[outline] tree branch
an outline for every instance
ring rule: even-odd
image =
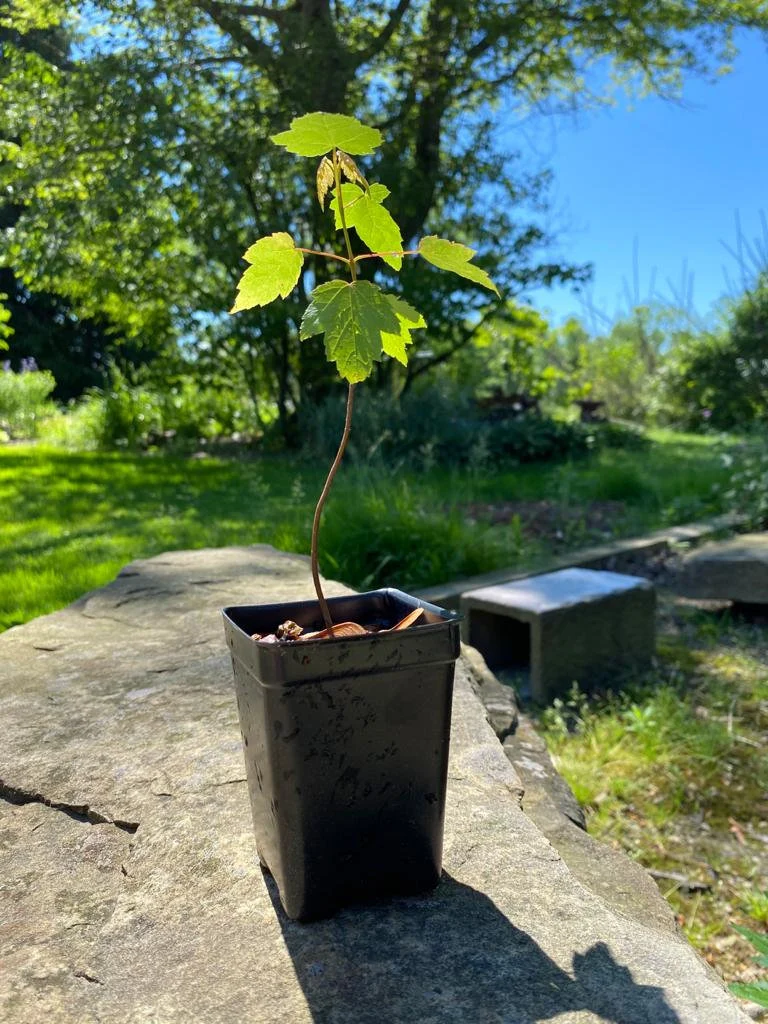
[[[373,35],[369,43],[351,56],[352,61],[355,68],[365,64],[382,51],[392,37],[402,21],[411,4],[412,0],[399,0],[397,6],[393,9],[387,22],[379,32]]]
[[[231,7],[216,0],[194,0],[195,6],[207,14],[218,27],[236,43],[248,52],[262,68],[271,68],[274,62],[274,56],[271,48],[248,31],[237,16],[231,13]]]
[[[0,28],[0,44],[9,43],[23,51],[35,53],[53,66],[62,71],[71,72],[77,68],[77,64],[69,59],[64,49],[51,40],[50,35],[42,31],[32,31],[25,34],[10,28]]]
[[[249,17],[262,17],[272,21],[279,25],[285,23],[286,15],[289,15],[296,10],[296,5],[290,8],[277,9],[260,4],[246,3],[226,3],[221,5],[226,7],[227,12],[238,15]]]
[[[459,340],[431,360],[422,362],[408,374],[403,390],[404,392],[409,389],[414,380],[419,376],[431,369],[449,360],[457,351],[466,346],[480,329],[493,315],[497,315],[499,310],[498,303],[488,307],[479,320],[471,329],[467,330]]]
[[[535,56],[546,57],[546,49],[536,46],[527,51],[517,62],[514,66],[504,73],[493,79],[489,79],[483,82],[484,89],[495,90],[514,81]],[[477,83],[473,81],[455,94],[455,100],[459,102],[469,97],[477,88]]]

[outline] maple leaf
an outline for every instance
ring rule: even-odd
[[[382,332],[382,343],[384,352],[404,365],[407,365],[408,358],[406,346],[412,343],[411,332],[415,329],[426,328],[427,324],[422,315],[403,299],[392,294],[384,293],[383,297],[387,300],[397,317],[400,329],[398,333]]]
[[[358,182],[362,187],[367,187],[367,182],[354,161],[349,155],[342,151],[338,151],[337,156],[341,169],[347,179],[351,182]]]
[[[399,256],[382,254],[400,251],[403,247],[402,235],[396,222],[382,204],[390,193],[384,185],[373,183],[367,191],[352,183],[344,183],[341,187],[341,193],[347,226],[352,227],[371,252],[381,254],[381,258],[394,269],[400,271],[403,259]],[[334,197],[329,205],[335,216],[335,225],[337,230],[342,228],[338,198],[334,189]]]
[[[303,253],[296,249],[294,241],[288,233],[280,232],[259,239],[246,251],[243,258],[252,265],[244,272],[237,286],[237,295],[230,313],[268,304],[279,297],[285,298],[297,284],[304,260]]]
[[[326,355],[335,363],[341,376],[351,383],[362,381],[370,375],[374,362],[382,358],[384,334],[399,335],[401,328],[396,311],[377,285],[367,281],[344,282],[334,281],[317,286],[311,294],[311,300],[300,325],[300,338],[304,340],[324,331]]]
[[[288,130],[271,137],[271,141],[284,148],[289,152],[302,156],[320,156],[334,149],[340,149],[350,154],[361,155],[368,154],[381,144],[382,136],[379,130],[365,126],[355,118],[347,115],[316,112],[294,118]]]
[[[434,236],[429,236],[422,239],[419,244],[418,251],[428,262],[437,267],[454,273],[483,286],[499,295],[498,289],[486,272],[469,261],[475,256],[475,251],[464,245]]]

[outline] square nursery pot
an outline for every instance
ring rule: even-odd
[[[361,594],[329,599],[333,622],[353,621],[382,628],[393,625],[415,607],[425,608],[419,623],[399,632],[297,642],[264,643],[251,639],[251,634],[269,634],[288,618],[308,630],[323,628],[317,601],[224,608],[225,634],[232,658],[252,811],[260,860],[276,880],[287,916],[304,921],[325,916],[347,903],[384,896],[413,894],[433,888],[440,879],[453,680],[460,645],[458,616],[391,588]]]

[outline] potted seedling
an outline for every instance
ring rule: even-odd
[[[377,259],[399,272],[404,258],[417,257],[497,292],[487,273],[472,263],[473,249],[434,236],[423,238],[416,249],[404,251],[400,230],[385,205],[389,189],[368,181],[353,158],[372,153],[381,142],[381,132],[343,114],[312,113],[298,118],[271,140],[296,156],[318,158],[317,195],[321,208],[328,204],[344,246],[340,253],[303,248],[285,231],[258,239],[243,255],[249,266],[242,275],[232,313],[264,305],[289,294],[298,283],[306,254],[328,259],[344,276],[316,285],[300,326],[301,341],[323,334],[326,354],[348,386],[345,424],[340,444],[315,510],[311,541],[311,571],[318,600],[226,608],[223,617],[232,658],[259,858],[275,878],[287,915],[303,920],[324,916],[346,902],[383,895],[415,893],[433,887],[440,877],[453,675],[460,637],[455,615],[392,588],[326,600],[319,575],[318,540],[322,511],[349,438],[356,385],[366,379],[384,355],[406,364],[412,331],[427,327],[423,317],[404,299],[357,274],[362,261]],[[355,254],[350,231],[370,250]]]

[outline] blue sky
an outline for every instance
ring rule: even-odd
[[[554,226],[558,229],[560,253],[572,261],[594,263],[594,278],[586,296],[596,309],[612,317],[628,310],[635,299],[647,300],[652,290],[671,300],[674,291],[692,288],[692,306],[700,316],[708,316],[728,287],[724,268],[735,282],[740,276],[737,263],[722,243],[736,247],[736,215],[747,240],[759,238],[767,245],[761,217],[768,218],[768,44],[759,36],[743,33],[733,72],[713,83],[691,78],[686,83],[682,102],[676,104],[653,98],[628,102],[621,97],[617,106],[571,117],[539,117],[506,129],[503,139],[529,151],[532,162],[553,169]],[[532,292],[531,301],[557,324],[571,314],[585,316],[584,303],[567,288]]]

